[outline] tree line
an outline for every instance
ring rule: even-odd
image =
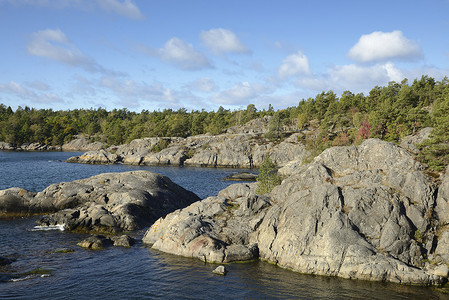
[[[75,135],[87,135],[94,141],[100,141],[112,145],[127,143],[134,139],[146,137],[184,137],[206,133],[219,134],[228,127],[241,125],[253,119],[274,113],[273,109],[258,111],[252,103],[244,110],[234,111],[221,107],[216,111],[195,110],[189,112],[183,108],[177,110],[169,109],[151,111],[143,110],[139,113],[130,111],[125,108],[108,111],[102,108],[94,109],[77,109],[65,111],[55,111],[51,109],[37,109],[26,107],[18,107],[15,112],[10,108],[0,103],[0,141],[6,142],[16,146],[34,142],[56,146],[61,145],[73,139]]]
[[[101,141],[110,145],[127,143],[136,138],[172,136],[184,137],[207,133],[220,134],[227,128],[244,124],[250,120],[268,115],[272,116],[266,138],[275,141],[281,139],[285,133],[283,129],[285,125],[296,127],[308,148],[318,153],[328,147],[342,145],[352,145],[373,137],[393,142],[399,142],[401,138],[429,126],[434,128],[428,141],[420,145],[419,159],[435,170],[441,170],[449,164],[449,80],[446,76],[440,82],[429,76],[424,76],[409,83],[406,78],[401,82],[391,82],[385,86],[375,86],[367,95],[345,91],[339,98],[333,91],[321,92],[313,98],[303,99],[295,106],[275,111],[270,104],[268,110],[259,110],[252,103],[245,109],[231,111],[222,107],[215,111],[196,110],[188,111],[183,108],[177,110],[169,109],[151,111],[143,110],[139,113],[130,111],[125,108],[108,111],[102,108],[94,109],[77,109],[65,111],[60,110],[25,108],[20,107],[15,111],[0,103],[0,140],[15,145],[33,142],[51,145],[61,145],[71,140],[76,135],[84,134],[94,141]]]

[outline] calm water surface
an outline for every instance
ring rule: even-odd
[[[10,220],[0,220],[0,255],[16,259],[13,264],[0,268],[0,299],[159,299],[328,299],[448,299],[448,296],[429,288],[410,287],[401,285],[347,280],[329,277],[299,274],[262,262],[228,264],[229,273],[225,276],[218,276],[211,272],[217,265],[205,264],[198,260],[169,255],[151,249],[139,242],[131,249],[115,247],[100,251],[85,250],[75,245],[86,235],[57,231],[32,231],[36,217]],[[137,167],[121,165],[91,165],[69,164],[62,161],[78,153],[60,152],[0,152],[0,190],[16,186],[37,192],[54,183],[79,179],[107,172],[118,172],[141,169],[157,172],[170,177],[173,181],[205,198],[213,195],[230,184],[221,178],[237,171],[234,169],[185,168],[167,167]],[[71,253],[56,253],[55,249],[70,248],[76,250]],[[145,231],[132,233],[138,242]]]

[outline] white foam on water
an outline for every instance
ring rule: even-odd
[[[34,275],[28,275],[23,277],[10,279],[10,282],[18,282],[27,280],[32,279],[37,277],[37,276],[33,274]]]
[[[31,274],[21,277],[17,278],[13,278],[8,281],[13,282],[17,282],[24,281],[37,278],[39,277],[43,278],[45,277],[49,277],[52,275],[48,274],[40,274],[42,275],[36,274]]]
[[[64,231],[65,229],[65,224],[56,224],[58,225],[41,226],[33,226],[35,227],[31,230],[34,231],[42,231],[57,230]]]

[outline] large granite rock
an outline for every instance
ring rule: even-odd
[[[67,158],[67,162],[74,163],[97,164],[113,164],[119,162],[120,160],[118,155],[114,153],[112,153],[103,149],[99,150],[88,151],[80,156],[75,156],[68,159]]]
[[[250,260],[258,258],[258,249],[256,244],[250,242],[250,234],[259,226],[261,219],[260,214],[264,214],[264,208],[270,205],[266,197],[255,195],[255,184],[235,184],[222,191],[215,197],[210,197],[166,216],[156,221],[144,236],[143,243],[152,244],[154,248],[169,253],[198,258],[204,261],[221,263],[225,262]]]
[[[437,230],[432,218],[437,188],[431,179],[422,172],[423,168],[409,152],[393,144],[371,138],[358,146],[328,148],[310,164],[301,165],[299,161],[286,166],[283,173],[287,178],[269,194],[262,196],[255,193],[257,184],[236,184],[224,190],[216,197],[210,197],[160,219],[146,232],[143,241],[162,251],[217,263],[258,258],[303,273],[336,276],[347,278],[394,282],[408,284],[431,285],[445,283],[442,268],[428,263],[426,258],[434,254],[437,241],[435,234]]]
[[[53,212],[39,221],[40,225],[63,225],[68,230],[108,232],[114,232],[135,230],[151,224],[157,219],[176,209],[186,206],[200,199],[194,193],[190,192],[175,184],[168,177],[145,171],[133,171],[131,172],[102,174],[85,179],[51,185],[41,192],[35,194],[16,188],[0,191],[0,211],[5,217],[10,214],[21,215],[39,214]]]
[[[105,144],[101,142],[91,142],[87,137],[77,136],[76,138],[67,143],[66,143],[62,146],[62,150],[65,151],[97,151],[102,149],[105,148]]]

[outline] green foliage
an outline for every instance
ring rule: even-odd
[[[150,151],[155,152],[160,152],[162,150],[167,148],[170,143],[167,139],[161,139],[157,144],[152,147],[151,147]]]
[[[207,133],[220,134],[235,121],[239,115],[241,123],[273,113],[268,111],[258,111],[254,105],[249,105],[245,111],[231,111],[221,107],[216,111],[208,112],[204,110],[188,112],[183,108],[177,110],[167,109],[151,112],[144,110],[140,113],[132,112],[125,109],[115,109],[109,112],[104,109],[87,109],[67,111],[54,111],[50,109],[39,110],[19,107],[15,112],[10,108],[0,103],[0,140],[16,145],[35,142],[46,144],[60,145],[72,139],[77,135],[91,136],[91,140],[100,141],[112,145],[128,143],[134,139],[149,137],[183,137]]]
[[[266,138],[272,141],[276,141],[282,138],[283,136],[283,122],[282,113],[278,110],[273,116],[270,121],[269,123],[268,130],[265,135]]]
[[[262,164],[259,168],[259,173],[257,177],[257,182],[260,182],[256,192],[259,194],[265,194],[271,192],[273,188],[281,183],[281,179],[277,173],[277,168],[275,164],[274,164],[269,156],[267,156]]]
[[[433,129],[429,140],[420,145],[421,151],[419,158],[431,168],[437,171],[442,171],[448,166],[449,162],[449,87],[445,89],[445,90],[438,101],[436,102],[433,115]]]
[[[417,229],[414,234],[414,238],[417,242],[422,243],[423,241],[423,236],[420,230],[418,229]]]

